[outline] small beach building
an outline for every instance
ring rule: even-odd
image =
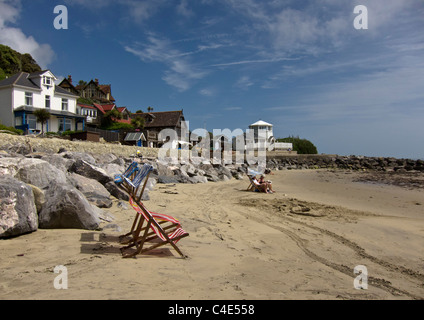
[[[55,84],[57,79],[50,69],[33,73],[19,72],[6,79],[0,81],[0,120],[3,125],[14,127],[23,130],[25,134],[37,133],[42,132],[41,123],[37,122],[34,112],[39,109],[45,109],[52,115],[45,125],[45,131],[60,132],[71,130],[85,130],[86,119],[85,115],[77,114],[77,103],[78,95],[74,94]]]
[[[249,126],[249,131],[252,132],[253,130],[254,140],[254,149],[265,148],[265,149],[275,142],[273,131],[273,125],[262,120],[260,120],[250,125]]]

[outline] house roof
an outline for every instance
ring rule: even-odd
[[[124,139],[124,141],[137,141],[141,140],[146,141],[146,139],[143,133],[141,132],[129,132]]]
[[[12,86],[18,86],[27,88],[35,90],[42,90],[37,84],[33,82],[32,78],[38,77],[47,72],[49,72],[53,75],[49,70],[42,71],[31,73],[21,72],[17,73],[6,79],[0,81],[0,88]],[[73,94],[59,86],[55,84],[55,93],[69,95],[77,97],[77,95]]]
[[[117,110],[121,113],[123,112],[128,108],[124,107],[117,107]]]
[[[260,120],[250,125],[251,126],[273,126],[273,125],[264,121]]]
[[[29,79],[29,73],[23,72],[19,72],[1,81],[0,82],[0,88],[4,87],[13,86],[19,86],[28,87],[28,88],[40,90],[40,87],[36,85],[33,81]]]
[[[147,113],[143,113],[137,114],[145,119],[145,128],[169,127],[177,127],[180,123],[181,116],[184,121],[183,110],[177,111],[154,112]]]
[[[104,114],[109,111],[110,111],[115,107],[117,106],[114,104],[100,104],[94,103],[93,105],[101,112]]]

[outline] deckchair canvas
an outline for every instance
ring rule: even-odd
[[[130,178],[124,177],[123,178],[124,181],[121,185],[130,196],[136,199],[136,201],[140,201],[144,192],[148,179],[148,178],[150,174],[153,169],[153,166],[149,164],[144,164],[138,171],[134,178],[131,180]],[[142,189],[139,193],[139,190],[142,185]],[[142,184],[143,180],[145,182]]]
[[[141,202],[137,202],[132,198],[130,198],[130,203],[140,216],[139,222],[134,234],[133,242],[126,247],[120,248],[124,258],[133,257],[164,245],[169,244],[185,259],[184,255],[176,244],[179,240],[189,235],[188,233],[181,228],[179,223],[169,228],[162,228],[161,224],[156,220],[154,216],[158,217],[159,214],[150,212]],[[127,254],[126,251],[131,248],[136,246],[136,250]],[[155,243],[150,241],[155,240]],[[145,222],[146,226],[144,227]]]
[[[117,184],[119,184],[123,182],[124,181],[124,177],[131,179],[132,176],[137,172],[138,168],[138,163],[134,161],[130,165],[125,171],[123,174],[116,174],[114,177],[114,182]]]

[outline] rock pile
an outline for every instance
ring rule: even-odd
[[[14,144],[9,146],[5,144],[0,151],[0,238],[16,236],[26,233],[35,231],[39,228],[74,228],[94,230],[99,228],[101,220],[110,221],[106,213],[100,208],[110,208],[113,204],[113,199],[129,200],[128,195],[115,185],[113,179],[116,174],[123,173],[134,157],[119,157],[111,153],[100,155],[62,149],[58,153],[40,152],[24,145]],[[143,196],[144,200],[150,199],[148,193],[157,183],[205,183],[209,181],[224,181],[234,178],[242,178],[248,166],[227,166],[211,164],[206,161],[197,165],[191,163],[171,165],[167,162],[161,162],[157,160],[144,160],[137,158],[141,162],[147,162],[153,165],[154,169],[150,176]]]
[[[269,157],[267,160],[267,167],[272,170],[299,169],[310,169],[329,168],[333,169],[358,170],[383,171],[407,172],[411,171],[424,172],[424,160],[399,159],[388,157],[377,157],[351,156],[321,155],[298,155],[296,156],[283,156]]]

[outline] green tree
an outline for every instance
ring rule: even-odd
[[[139,129],[144,129],[145,123],[145,119],[143,117],[139,116],[137,116],[137,117],[131,120],[131,124],[132,124],[134,128]]]
[[[37,122],[41,122],[42,128],[42,135],[44,135],[44,125],[50,118],[51,114],[45,109],[39,109],[35,111],[34,110],[34,114],[37,120]]]
[[[29,53],[22,54],[7,46],[0,44],[0,80],[4,79],[8,76],[10,76],[21,71],[30,73],[32,72],[41,71],[41,68],[32,57]]]
[[[302,139],[298,137],[290,136],[291,137],[284,138],[280,138],[275,141],[280,142],[292,143],[293,145],[293,151],[297,151],[298,154],[317,154],[318,152],[316,146],[310,141],[306,139]]]
[[[114,109],[112,109],[104,114],[104,116],[102,120],[102,127],[109,127],[114,123],[116,122],[116,119],[122,119],[122,115],[118,110]]]

